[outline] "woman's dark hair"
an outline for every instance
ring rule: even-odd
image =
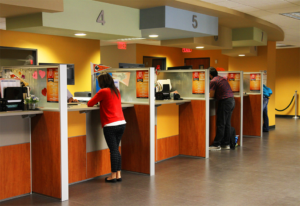
[[[211,75],[214,77],[218,76],[218,71],[213,67],[209,67],[210,76]]]
[[[119,92],[114,83],[114,81],[110,74],[106,73],[102,73],[96,78],[98,79],[99,87],[102,88],[108,88],[111,90],[112,96],[114,92],[119,99]]]

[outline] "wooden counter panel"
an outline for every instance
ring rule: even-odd
[[[124,110],[124,114],[126,122],[127,122],[125,131],[121,141],[122,143],[122,169],[135,172],[150,174],[150,110],[149,105],[136,105],[132,108],[128,108]]]
[[[204,100],[192,100],[191,103],[187,103],[179,106],[179,116],[179,150],[180,154],[201,157],[205,157],[206,139],[205,132],[206,134],[205,114],[206,108]]]
[[[103,149],[105,150],[101,150],[87,153],[87,175],[86,177],[87,179],[111,173],[111,166],[110,157],[110,153],[109,149]]]
[[[160,139],[157,140],[157,156],[156,161],[159,161],[179,155],[179,136],[178,135],[174,136]]]
[[[212,144],[215,138],[217,129],[216,122],[216,117],[217,117],[215,114],[214,116],[210,116],[210,123],[209,127],[210,129],[209,133],[210,131],[209,136],[210,140],[209,141],[209,145],[213,145]]]
[[[68,162],[69,168],[69,183],[72,183],[84,180],[86,179],[86,165],[87,161],[86,160],[87,156],[86,149],[86,136],[78,136],[80,137],[76,137],[68,138],[68,156],[69,164]]]
[[[31,187],[30,164],[30,143],[26,143],[22,144],[8,146],[4,146],[0,147],[0,189],[0,200],[29,193],[31,192]]]
[[[262,125],[261,118],[261,95],[250,95],[244,97],[243,117],[243,135],[252,136],[261,136]]]
[[[45,111],[43,115],[38,115],[32,118],[31,123],[32,150],[32,191],[38,193],[57,198],[61,199],[61,162],[60,139],[60,112],[51,112]]]
[[[236,132],[236,135],[240,135],[239,136],[238,144],[240,144],[241,131],[240,122],[241,124],[241,99],[242,98],[238,97],[233,98],[235,99],[235,107],[232,114],[231,121],[231,126],[235,128]]]

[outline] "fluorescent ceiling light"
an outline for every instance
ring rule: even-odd
[[[281,13],[281,15],[282,15],[292,18],[299,20],[300,20],[300,11],[298,12],[285,13]]]
[[[123,39],[117,39],[117,41],[128,41],[141,40],[146,39],[144,38],[125,38]]]
[[[150,38],[156,38],[160,35],[152,34],[154,35],[149,35]]]
[[[195,48],[199,49],[203,49],[205,47],[201,46],[199,46]]]
[[[244,54],[240,54],[237,56],[243,57],[246,55]]]
[[[76,33],[75,36],[86,36],[86,34],[84,33]]]

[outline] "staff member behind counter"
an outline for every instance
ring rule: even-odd
[[[108,73],[104,72],[97,77],[101,90],[99,90],[93,98],[87,103],[88,107],[91,107],[100,102],[100,116],[101,122],[103,129],[105,138],[108,146],[110,150],[111,168],[111,176],[105,178],[105,182],[114,183],[118,181],[122,181],[121,176],[121,156],[119,150],[119,145],[126,126],[126,121],[125,121],[122,109],[120,92],[116,87],[114,83],[113,79]]]
[[[230,86],[226,79],[222,77],[218,76],[218,73],[216,69],[212,67],[209,68],[210,76],[210,96],[211,98],[215,97],[218,101],[217,118],[217,131],[216,136],[213,143],[209,148],[209,150],[213,150],[230,149],[230,145],[231,123],[231,118],[235,105],[234,95]]]
[[[67,102],[70,103],[74,102],[78,102],[78,100],[73,98],[73,96],[71,92],[67,89]]]

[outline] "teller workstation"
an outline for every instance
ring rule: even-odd
[[[110,173],[110,160],[108,148],[104,139],[99,114],[99,106],[89,107],[84,104],[67,104],[67,65],[57,66],[36,66],[4,67],[1,71],[1,95],[0,130],[0,187],[5,189],[0,191],[0,201],[33,193],[41,194],[59,199],[63,201],[69,199],[69,184],[79,182]],[[135,107],[133,104],[121,104],[124,110]],[[127,124],[131,125],[131,119],[126,118]],[[150,131],[145,128],[144,132],[147,132],[149,138]],[[128,160],[131,165],[136,165],[129,158]],[[130,166],[125,169],[133,171]]]
[[[243,100],[244,100],[243,96],[245,95],[243,91],[243,72],[241,71],[220,71],[219,70],[218,75],[226,79],[228,82],[234,94],[235,106],[235,107],[232,114],[231,121],[231,125],[236,131],[236,135],[238,135],[238,138],[237,143],[239,146],[243,146]],[[214,140],[216,133],[216,122],[217,116],[216,112],[218,103],[215,99],[211,103],[210,123],[212,130],[211,128],[210,139],[210,144],[212,144]]]

